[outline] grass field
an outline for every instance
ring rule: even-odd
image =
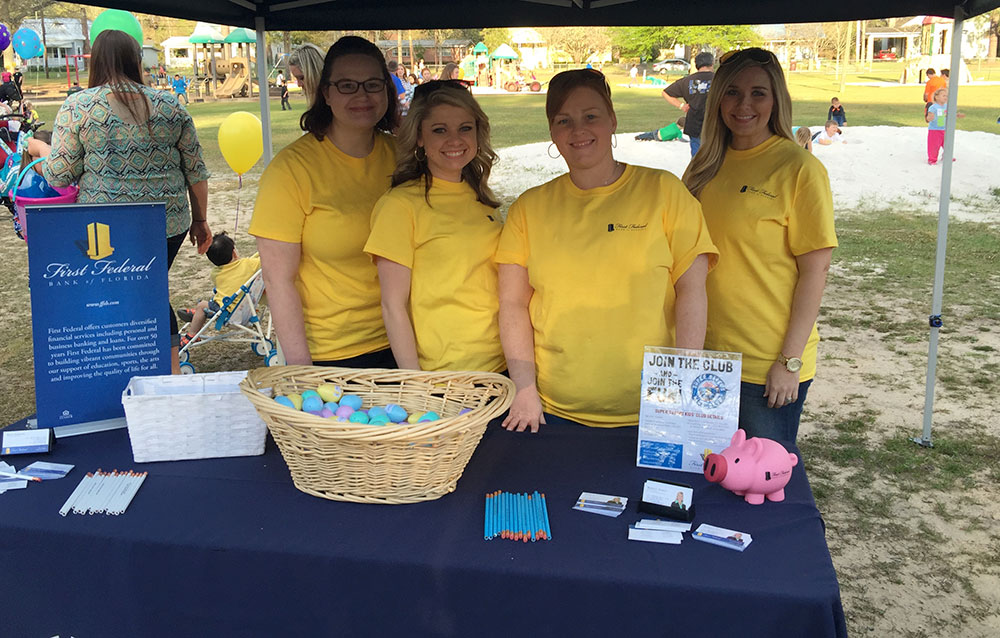
[[[1000,229],[983,224],[952,223],[950,232],[935,418],[936,448],[924,449],[907,440],[920,432],[935,235],[935,218],[919,211],[876,208],[836,211],[840,247],[836,250],[819,323],[822,336],[820,370],[806,406],[800,443],[840,581],[851,636],[933,638],[944,635],[971,638],[1000,635],[1000,496],[1000,431],[994,409],[1000,398],[1000,305]],[[0,312],[7,318],[6,339],[0,344],[0,423],[10,422],[34,412],[26,250],[9,230],[0,235],[5,267],[0,276]],[[920,87],[849,86],[839,95],[847,109],[849,125],[923,126]],[[216,138],[220,122],[232,111],[257,109],[253,102],[190,105],[211,171],[210,220],[231,219],[236,180],[219,154]],[[548,140],[541,95],[483,96],[480,101],[491,118],[496,148]],[[614,98],[622,133],[658,128],[679,114],[652,90],[614,87]],[[831,73],[796,73],[791,76],[795,124],[821,123],[838,84]],[[1000,133],[1000,86],[960,87],[961,129]],[[207,262],[186,246],[169,276],[174,305],[189,304],[208,291]],[[247,349],[211,344],[192,355],[200,371],[247,368],[262,365]],[[296,111],[281,113],[277,100],[271,101],[275,150],[297,138],[303,98],[292,98]],[[260,171],[257,167],[245,177],[241,205],[248,214]],[[889,62],[848,80],[890,79],[899,70]],[[1000,192],[983,192],[983,205],[1000,209]],[[236,239],[241,252],[252,252],[253,239],[241,232]],[[52,122],[55,106],[39,108],[43,119]],[[625,83],[625,73],[615,70],[610,80]]]

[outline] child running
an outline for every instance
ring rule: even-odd
[[[927,149],[928,157],[928,165],[936,165],[944,144],[947,110],[948,88],[938,88],[933,95],[933,100],[927,111],[926,118],[928,125]],[[965,117],[964,113],[958,112],[956,117]]]
[[[195,307],[178,311],[178,317],[190,323],[185,334],[181,335],[180,347],[185,347],[202,329],[210,316],[206,310],[213,315],[220,310],[226,297],[234,295],[239,289],[260,267],[260,259],[258,254],[245,258],[239,258],[234,240],[224,231],[214,235],[212,243],[206,253],[207,258],[215,265],[210,276],[215,288],[215,294],[212,300],[201,300]]]

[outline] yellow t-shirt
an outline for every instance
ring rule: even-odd
[[[271,162],[261,177],[250,233],[256,236],[302,245],[296,285],[302,301],[306,337],[312,358],[316,361],[345,359],[389,347],[381,315],[380,292],[376,268],[363,249],[369,233],[372,208],[380,196],[388,189],[395,166],[395,141],[386,134],[376,133],[374,149],[366,158],[354,158],[340,151],[328,137],[319,142],[312,134],[303,135],[280,152]]]
[[[645,167],[627,166],[622,177],[611,185],[583,191],[574,185],[568,174],[525,192],[510,208],[496,257],[498,263],[525,266],[534,292],[528,306],[533,329],[538,388],[545,411],[592,427],[614,427],[638,424],[643,346],[671,346],[675,344],[674,323],[675,284],[700,254],[710,254],[713,265],[717,254],[697,202],[673,174]]]
[[[386,258],[411,269],[410,310],[420,366],[425,370],[475,370],[498,372],[507,368],[499,339],[497,269],[493,260],[502,227],[497,211],[478,201],[472,188],[466,182],[454,183],[435,178],[425,200],[425,180],[415,180],[390,190],[376,204],[372,218],[372,231],[364,250],[370,254]]]
[[[220,267],[213,268],[210,276],[216,291],[214,301],[221,307],[226,296],[231,296],[260,269],[260,259],[258,253],[250,257],[237,259]],[[235,301],[231,306],[235,307]],[[234,309],[230,306],[229,310]]]
[[[740,151],[728,149],[719,172],[703,189],[699,197],[712,237],[721,252],[720,264],[707,278],[709,305],[706,348],[743,353],[742,381],[765,385],[768,370],[778,357],[789,322],[794,291],[798,279],[797,256],[820,249],[837,246],[831,189],[827,172],[821,162],[794,142],[779,136],[774,137],[752,149]],[[814,325],[802,357],[801,381],[815,377],[819,335]]]

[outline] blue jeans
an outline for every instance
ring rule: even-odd
[[[691,156],[694,157],[700,147],[700,137],[689,137],[690,142],[690,146]]]
[[[795,442],[802,412],[807,393],[812,379],[800,383],[797,401],[776,409],[767,406],[768,399],[764,397],[765,385],[761,385],[741,382],[739,427],[747,432],[748,437],[762,437],[784,441]]]

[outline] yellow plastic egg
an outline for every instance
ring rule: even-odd
[[[318,386],[317,392],[324,402],[335,402],[339,401],[343,393],[341,387],[327,382]]]
[[[409,415],[407,419],[407,422],[411,424],[417,423],[419,419],[423,414],[424,413],[418,413],[414,413]]]
[[[293,402],[296,410],[302,410],[302,404],[303,400],[300,394],[291,393],[286,396]]]

